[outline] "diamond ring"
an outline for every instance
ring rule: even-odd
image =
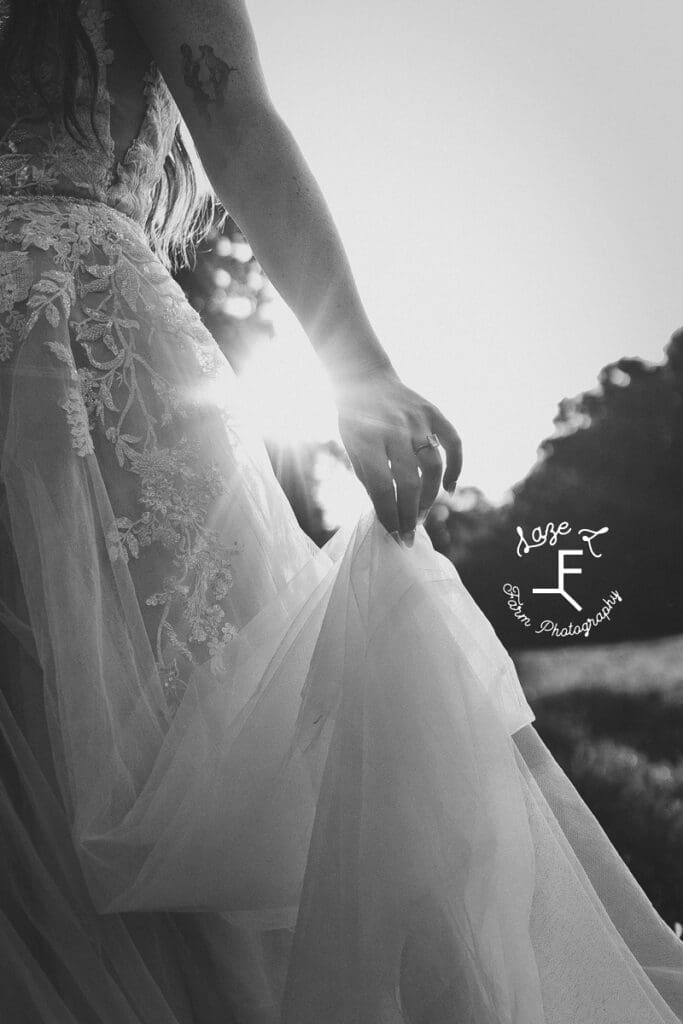
[[[430,433],[426,435],[425,440],[418,444],[413,443],[413,449],[416,453],[425,448],[439,448],[439,440],[436,434]]]

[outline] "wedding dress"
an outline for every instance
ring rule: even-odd
[[[151,247],[143,228],[180,116],[160,74],[148,60],[133,99],[116,92],[142,46],[117,0],[88,0],[81,13],[101,67],[94,116],[105,146],[78,147],[59,124],[20,117],[3,127],[0,157],[0,634],[2,753],[0,923],[3,1021],[26,1024],[214,1024],[674,1024],[683,1018],[683,946],[653,908],[537,734],[511,661],[449,562],[434,552],[423,529],[410,552],[389,541],[371,511],[320,551],[299,530],[223,355]],[[140,130],[124,139],[125,113],[142,103]],[[78,96],[88,119],[89,87],[83,78]]]

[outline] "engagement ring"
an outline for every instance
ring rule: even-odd
[[[439,440],[436,434],[431,433],[426,436],[424,441],[418,444],[413,444],[413,449],[416,453],[425,448],[437,448],[439,445]]]

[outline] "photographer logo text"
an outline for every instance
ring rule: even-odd
[[[556,525],[552,522],[533,528],[527,538],[521,525],[516,527],[518,539],[516,551],[517,558],[525,558],[538,549],[548,547],[556,549],[556,558],[549,579],[539,580],[539,584],[530,588],[534,597],[555,599],[555,609],[559,598],[570,607],[574,613],[584,613],[584,606],[572,590],[572,581],[590,571],[591,560],[603,558],[600,548],[601,538],[609,532],[609,527],[603,526],[597,529],[581,528],[576,532],[580,547],[575,539],[573,546],[561,547],[561,541],[565,538],[570,546],[572,528],[566,520]],[[601,605],[580,621],[561,622],[552,618],[540,618],[535,622],[525,610],[519,586],[512,583],[504,583],[503,590],[508,599],[508,606],[516,619],[524,628],[533,629],[536,634],[544,633],[559,639],[582,635],[586,639],[592,630],[609,619],[615,606],[623,600],[619,591],[613,588],[603,595]],[[547,565],[543,571],[548,574]]]

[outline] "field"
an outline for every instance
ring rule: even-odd
[[[605,645],[559,647],[553,650],[511,652],[527,696],[535,712],[537,730],[585,800],[661,915],[672,927],[683,921],[683,636],[652,641]]]

